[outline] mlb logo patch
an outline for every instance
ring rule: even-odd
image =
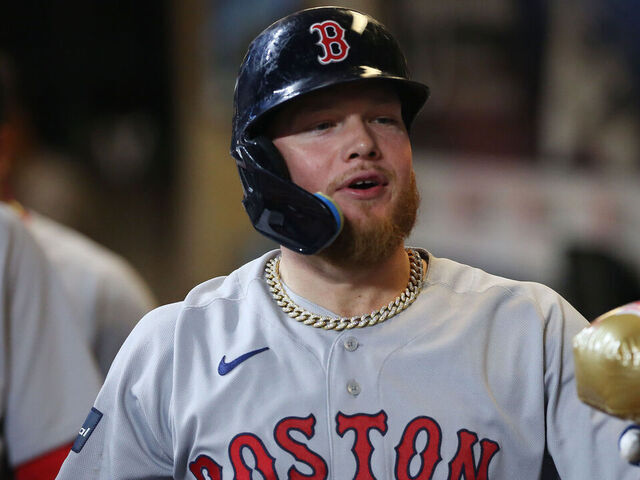
[[[100,411],[92,407],[81,429],[80,430],[71,450],[76,453],[80,452],[100,421],[103,415]]]

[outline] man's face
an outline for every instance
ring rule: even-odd
[[[401,104],[395,92],[379,84],[356,83],[334,87],[309,94],[288,104],[276,114],[269,129],[270,136],[285,160],[293,182],[310,192],[321,192],[332,197],[340,207],[345,218],[345,230],[334,244],[321,253],[335,260],[374,261],[389,255],[409,233],[415,221],[418,199],[413,175],[411,146],[402,116]]]

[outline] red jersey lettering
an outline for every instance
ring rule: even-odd
[[[395,449],[395,461],[392,477],[397,480],[432,480],[441,461],[443,434],[441,427],[435,419],[427,416],[419,416],[412,419],[405,427]],[[310,441],[315,435],[316,418],[312,413],[305,417],[284,417],[273,428],[273,437],[277,446],[293,458],[289,459],[278,449],[279,461],[282,477],[292,480],[327,480],[329,476],[328,461],[301,440],[303,436]],[[353,432],[352,452],[355,458],[355,469],[354,480],[375,480],[372,464],[374,449],[371,431],[375,430],[382,436],[386,436],[388,429],[386,411],[382,410],[375,414],[360,413],[349,415],[339,412],[335,418],[336,433],[343,439],[347,433]],[[490,463],[500,450],[499,443],[485,437],[479,442],[476,432],[461,428],[457,433],[458,443],[457,451],[448,464],[448,480],[489,480]],[[235,480],[250,480],[258,474],[264,480],[277,480],[276,461],[260,438],[252,433],[243,432],[232,438],[228,445],[228,455]],[[223,467],[207,455],[201,454],[187,465],[195,480],[222,480]],[[332,476],[347,474],[343,471],[332,472]],[[375,455],[385,456],[392,453],[381,451]],[[341,470],[350,469],[345,465],[340,465]],[[377,471],[376,475],[386,475]]]
[[[466,480],[488,480],[488,470],[490,462],[499,449],[499,445],[495,442],[484,438],[480,443],[481,447],[481,457],[476,469],[475,455],[474,457],[473,446],[477,443],[478,439],[477,435],[473,432],[463,429],[458,432],[458,451],[452,460],[449,464],[449,480],[459,480],[463,478]]]
[[[209,457],[206,455],[199,455],[194,462],[189,463],[189,470],[197,480],[222,480],[222,467]]]
[[[348,430],[353,430],[355,434],[355,440],[352,449],[356,459],[356,475],[353,480],[370,480],[376,478],[371,470],[371,459],[373,451],[373,446],[369,437],[369,432],[373,429],[377,430],[384,435],[387,431],[387,414],[383,410],[374,415],[358,414],[351,416],[345,415],[339,412],[336,418],[336,431],[342,438]]]
[[[241,451],[246,448],[250,450],[255,460],[256,470],[261,473],[266,480],[276,480],[277,476],[275,470],[275,458],[271,456],[262,442],[258,437],[250,433],[242,433],[233,438],[229,446],[229,455],[235,474],[235,479],[240,480],[252,480],[251,468],[245,462]]]
[[[313,452],[305,445],[297,441],[289,435],[292,430],[300,431],[310,440],[313,436],[315,431],[314,429],[316,421],[314,415],[310,415],[305,418],[290,417],[285,418],[278,423],[275,429],[274,434],[276,441],[281,448],[293,455],[296,460],[310,466],[312,470],[312,474],[308,475],[300,473],[293,465],[288,471],[288,477],[292,480],[302,480],[306,479],[319,480],[327,479],[328,471],[327,465],[323,458]]]
[[[435,468],[441,459],[440,450],[442,438],[441,429],[436,421],[428,417],[417,417],[410,422],[405,429],[399,444],[396,448],[396,458],[395,475],[398,480],[428,480],[432,478]],[[427,436],[427,442],[425,448],[420,454],[421,463],[419,472],[415,475],[410,475],[409,468],[412,458],[418,453],[415,448],[416,438],[422,432],[426,432]]]

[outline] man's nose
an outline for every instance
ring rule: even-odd
[[[375,136],[364,119],[358,118],[353,118],[349,123],[348,133],[347,154],[345,158],[351,160],[359,158],[372,160],[380,157],[380,153]]]

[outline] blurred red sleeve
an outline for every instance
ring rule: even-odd
[[[16,480],[53,480],[58,473],[71,448],[72,444],[70,443],[28,461],[15,467],[14,475]]]

